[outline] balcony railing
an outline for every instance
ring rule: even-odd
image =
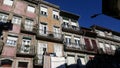
[[[36,34],[37,25],[26,25],[22,23],[21,26],[21,32],[33,34]]]
[[[35,46],[31,45],[23,45],[25,46],[21,45],[17,45],[17,56],[24,57],[34,57],[35,55]]]
[[[120,36],[113,35],[109,35],[105,34],[105,36],[103,36],[99,34],[98,33],[98,37],[99,37],[111,40],[116,41],[120,42],[118,41],[120,41]]]
[[[34,59],[34,65],[38,66],[42,66],[43,64],[43,55],[36,55],[36,57]]]
[[[82,44],[71,43],[67,43],[65,42],[64,44],[66,49],[75,50],[81,51],[85,50],[84,45]]]
[[[0,40],[0,55],[2,52],[4,44],[2,40]]]
[[[55,42],[60,42],[61,44],[63,40],[62,39],[62,35],[63,34],[59,33],[48,31],[40,30],[40,28],[37,32],[37,38],[41,39]]]
[[[80,34],[80,28],[76,26],[68,25],[62,24],[62,31],[75,33]]]

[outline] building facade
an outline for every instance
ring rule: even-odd
[[[94,64],[100,60],[95,61],[95,59],[102,55],[109,56],[113,57],[116,53],[116,50],[119,49],[120,43],[120,33],[109,29],[98,26],[95,25],[89,28],[83,27],[78,24],[79,16],[75,14],[66,11],[60,10],[60,7],[56,5],[50,3],[43,0],[0,0],[0,67],[3,68],[7,67],[8,68],[99,68],[101,66],[97,67],[95,65],[97,64]],[[119,62],[115,62],[117,67],[119,68]]]

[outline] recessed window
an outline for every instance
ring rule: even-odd
[[[31,6],[27,6],[27,11],[30,12],[34,13],[35,11],[35,7]]]
[[[59,12],[54,10],[53,11],[53,18],[57,20],[59,20]]]
[[[3,13],[0,13],[0,22],[6,23],[8,18],[8,15]]]
[[[5,5],[12,6],[13,4],[13,0],[4,0],[3,3]]]
[[[41,6],[40,9],[40,14],[44,16],[47,16],[48,14],[48,9],[45,7]]]
[[[21,53],[30,53],[30,49],[31,39],[23,38],[22,40]]]
[[[28,62],[19,62],[18,64],[18,68],[27,68],[28,66]]]
[[[17,41],[18,37],[17,36],[13,36],[9,35],[8,34],[7,39],[6,45],[9,46],[16,46],[17,45]]]
[[[33,29],[33,21],[28,19],[25,20],[25,25],[24,26],[26,30],[32,31]]]
[[[21,17],[14,16],[12,20],[13,25],[14,24],[16,24],[20,25],[21,23]]]

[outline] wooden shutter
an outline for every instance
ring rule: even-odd
[[[91,47],[90,42],[88,38],[84,38],[85,44],[86,49],[90,51],[91,49]]]
[[[97,44],[95,40],[91,40],[94,51],[97,51]]]

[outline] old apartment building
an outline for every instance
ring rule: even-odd
[[[94,63],[90,63],[99,55],[108,55],[113,56],[120,45],[120,33],[106,28],[95,25],[94,25],[89,28],[84,27],[80,26],[78,21],[79,19],[79,15],[73,14],[73,13],[61,10],[59,6],[50,3],[43,0],[0,0],[0,67],[5,68],[5,67],[10,68],[67,68],[65,67],[72,68],[84,68],[94,66],[94,68],[95,68]]]

